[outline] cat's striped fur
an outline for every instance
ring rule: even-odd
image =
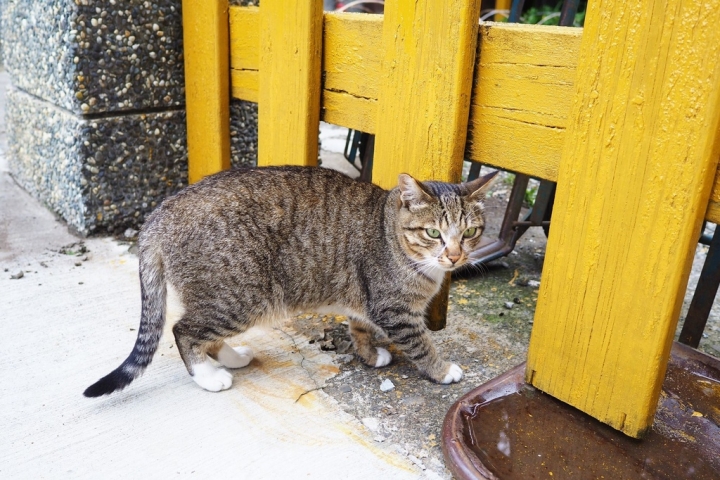
[[[166,283],[173,285],[186,309],[173,330],[180,354],[194,380],[209,391],[229,388],[233,377],[224,369],[215,367],[208,356],[231,368],[247,365],[253,356],[249,348],[230,349],[223,341],[255,325],[305,311],[344,313],[349,317],[350,331],[358,356],[369,366],[384,366],[391,360],[388,352],[372,345],[373,330],[381,329],[420,371],[436,382],[448,383],[461,380],[462,369],[438,357],[425,325],[425,311],[447,272],[466,264],[479,243],[484,224],[482,201],[491,176],[461,185],[432,182],[419,183],[407,175],[400,175],[399,186],[390,192],[327,169],[292,167],[229,170],[209,177],[166,200],[146,221],[138,239],[142,296],[142,314],[137,341],[131,354],[117,369],[87,389],[84,394],[93,398],[125,387],[148,366],[157,348],[165,320]]]

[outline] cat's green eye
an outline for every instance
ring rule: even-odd
[[[463,237],[468,238],[474,237],[477,231],[477,229],[476,227],[472,227],[465,230],[464,234],[463,232]]]
[[[440,233],[437,229],[429,228],[425,230],[428,236],[434,239],[436,239],[440,237]]]

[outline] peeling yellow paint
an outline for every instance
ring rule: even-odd
[[[382,46],[373,181],[386,189],[396,186],[398,173],[406,172],[423,180],[431,179],[449,181],[459,181],[467,130],[468,114],[480,2],[469,0],[449,0],[444,2],[400,0],[386,5],[383,25]]]
[[[183,26],[188,156],[188,172],[189,182],[194,183],[206,176],[228,168],[230,164],[229,99],[228,5],[224,0],[182,0]]]
[[[720,61],[720,0],[699,3],[676,0],[652,2],[616,0],[590,3],[577,69],[577,83],[560,163],[556,203],[528,356],[526,377],[534,386],[635,437],[642,436],[652,423],[699,232],[717,166],[720,143],[716,140],[720,118]],[[642,109],[633,103],[642,96]]]
[[[582,29],[545,26],[484,22],[478,34],[478,54],[475,60],[475,84],[472,92],[466,149],[467,158],[538,178],[557,181],[560,157],[574,86]],[[383,19],[382,15],[364,15],[341,13],[324,13],[323,52],[324,83],[321,94],[322,107],[321,116],[327,122],[370,133],[376,133]],[[231,73],[233,98],[258,102],[259,76],[259,9],[255,7],[234,7],[230,8]],[[706,216],[709,221],[720,223],[720,172],[716,178]],[[630,102],[636,106],[644,105],[646,99],[639,93]],[[593,89],[589,96],[596,99],[600,93]]]
[[[266,2],[260,9],[260,34],[258,140],[258,166],[278,165],[317,165],[321,82],[322,25],[323,21],[322,3],[299,0],[286,0],[282,2]]]

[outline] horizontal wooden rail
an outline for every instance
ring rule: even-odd
[[[574,86],[582,29],[574,28],[485,22],[480,26],[466,150],[466,158],[538,178],[556,181],[566,125],[574,92]],[[380,76],[382,33],[382,16],[350,13],[325,13],[323,37],[323,81],[321,118],[326,122],[375,134]],[[232,94],[234,98],[258,102],[259,40],[259,9],[255,7],[230,7],[230,61]],[[706,215],[707,220],[720,224],[720,175],[716,177]]]

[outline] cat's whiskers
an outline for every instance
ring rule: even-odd
[[[482,278],[490,271],[488,267],[484,262],[478,261],[481,259],[473,259],[470,256],[470,260],[465,266],[466,268],[474,270],[479,273]]]
[[[410,280],[412,277],[416,277],[419,274],[424,274],[430,267],[430,259],[424,258],[420,260],[415,260],[413,264],[410,273],[409,271],[404,281]]]
[[[439,269],[442,273],[442,277],[448,271],[443,268],[442,269],[439,259],[442,252],[437,256],[429,257],[424,259],[420,266],[421,267],[420,272],[424,275],[431,278],[435,278]]]
[[[408,281],[418,275],[421,275],[433,278],[432,271],[439,268],[440,268],[438,261],[439,257],[427,257],[419,260],[414,260],[411,271],[407,274],[404,281]]]

